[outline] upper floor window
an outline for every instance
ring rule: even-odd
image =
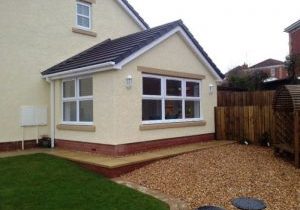
[[[76,23],[77,27],[85,29],[91,29],[91,4],[89,3],[87,3],[80,1],[77,2],[76,17]]]
[[[63,111],[62,115],[62,119],[64,123],[70,123],[74,124],[79,123],[93,123],[93,82],[91,77],[82,77],[84,78],[79,78],[68,80],[63,81],[62,86],[62,107]]]

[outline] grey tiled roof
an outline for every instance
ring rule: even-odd
[[[299,20],[295,22],[289,26],[285,29],[285,32],[289,32],[288,33],[300,28],[300,20]]]
[[[140,32],[136,33],[116,39],[112,40],[109,39],[90,48],[60,63],[42,72],[42,75],[49,75],[70,70],[91,66],[109,62],[113,62],[117,64],[142,48],[150,44],[161,37],[169,32],[173,29],[179,26],[186,32],[199,51],[201,52],[207,61],[221,78],[223,78],[223,74],[221,72],[218,68],[209,57],[181,20],[173,22]]]
[[[278,60],[272,59],[268,59],[266,60],[265,60],[261,62],[250,67],[251,68],[261,68],[266,67],[279,65],[283,65],[285,63],[283,62]]]

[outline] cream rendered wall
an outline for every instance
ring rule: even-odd
[[[202,64],[193,52],[179,35],[175,34],[162,43],[126,65],[122,70],[97,73],[93,76],[94,92],[94,123],[96,127],[96,132],[86,132],[74,131],[56,130],[56,138],[61,139],[114,145],[177,137],[210,133],[214,133],[214,108],[217,104],[217,97],[215,89],[213,95],[209,95],[209,84],[214,84],[216,88],[216,80]],[[206,77],[202,82],[202,103],[204,118],[207,122],[207,126],[202,126],[183,128],[163,129],[147,131],[140,131],[139,126],[141,125],[142,113],[142,76],[141,72],[137,71],[137,66],[143,66],[196,74],[205,75]],[[57,124],[61,123],[61,97],[58,93],[56,100],[57,117]],[[133,75],[133,85],[131,89],[127,89],[125,85],[125,79],[129,75]],[[61,85],[57,84],[57,92],[61,93]]]
[[[215,133],[214,119],[214,108],[217,104],[217,100],[216,89],[212,95],[209,95],[209,84],[213,84],[216,88],[216,80],[203,64],[199,60],[181,37],[180,35],[175,34],[159,45],[152,49],[148,52],[127,65],[117,75],[116,83],[122,84],[127,75],[131,74],[133,77],[133,87],[129,90],[122,85],[115,86],[115,120],[115,128],[116,130],[114,140],[116,144],[120,144],[137,142],[176,137],[198,135],[198,134]],[[142,76],[141,72],[137,71],[137,66],[143,66],[161,69],[186,72],[196,74],[205,75],[206,77],[202,82],[202,109],[204,119],[207,123],[207,126],[202,126],[183,128],[161,129],[146,131],[140,131],[139,126],[141,125],[142,113]]]
[[[14,141],[22,139],[22,130],[19,124],[20,118],[20,107],[23,105],[45,105],[49,107],[49,84],[45,81],[41,79],[40,71],[48,68],[71,56],[80,52],[108,38],[114,38],[136,32],[141,30],[137,24],[131,18],[118,4],[115,0],[96,0],[92,7],[93,21],[92,31],[97,33],[98,37],[92,37],[84,35],[73,33],[71,28],[75,26],[75,16],[76,0],[53,0],[49,1],[33,0],[10,0],[1,2],[0,7],[0,25],[1,29],[0,36],[0,84],[2,95],[0,102],[0,142]],[[25,139],[34,139],[36,135],[35,128],[25,128]],[[49,126],[40,127],[40,134],[49,134]]]
[[[96,127],[96,132],[88,132],[76,131],[64,130],[56,129],[55,136],[56,139],[69,140],[77,141],[98,143],[107,144],[114,144],[115,126],[114,116],[116,113],[114,109],[115,99],[114,95],[115,95],[114,91],[116,86],[121,84],[115,84],[115,80],[116,76],[119,72],[113,71],[108,71],[100,73],[93,75],[93,102],[94,124]],[[62,92],[61,85],[62,81],[56,81],[55,88],[55,101],[56,125],[62,124],[62,98],[61,94]]]

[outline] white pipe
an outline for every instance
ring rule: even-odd
[[[51,120],[50,124],[51,130],[51,148],[54,148],[55,132],[55,81],[51,80],[50,83],[50,106],[51,112],[50,110]]]
[[[22,146],[22,150],[26,149],[24,147],[24,137],[25,139],[24,134],[24,127],[22,127],[22,144],[21,142]]]
[[[36,128],[36,144],[40,143],[39,142],[39,125],[37,125]]]

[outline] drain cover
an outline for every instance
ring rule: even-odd
[[[224,209],[219,207],[213,206],[204,206],[200,207],[197,209],[195,210],[226,210]]]
[[[233,200],[232,201],[232,205],[238,208],[238,209],[247,210],[262,210],[266,208],[266,204],[261,200],[255,199],[256,198],[239,197],[241,198],[237,198]]]

